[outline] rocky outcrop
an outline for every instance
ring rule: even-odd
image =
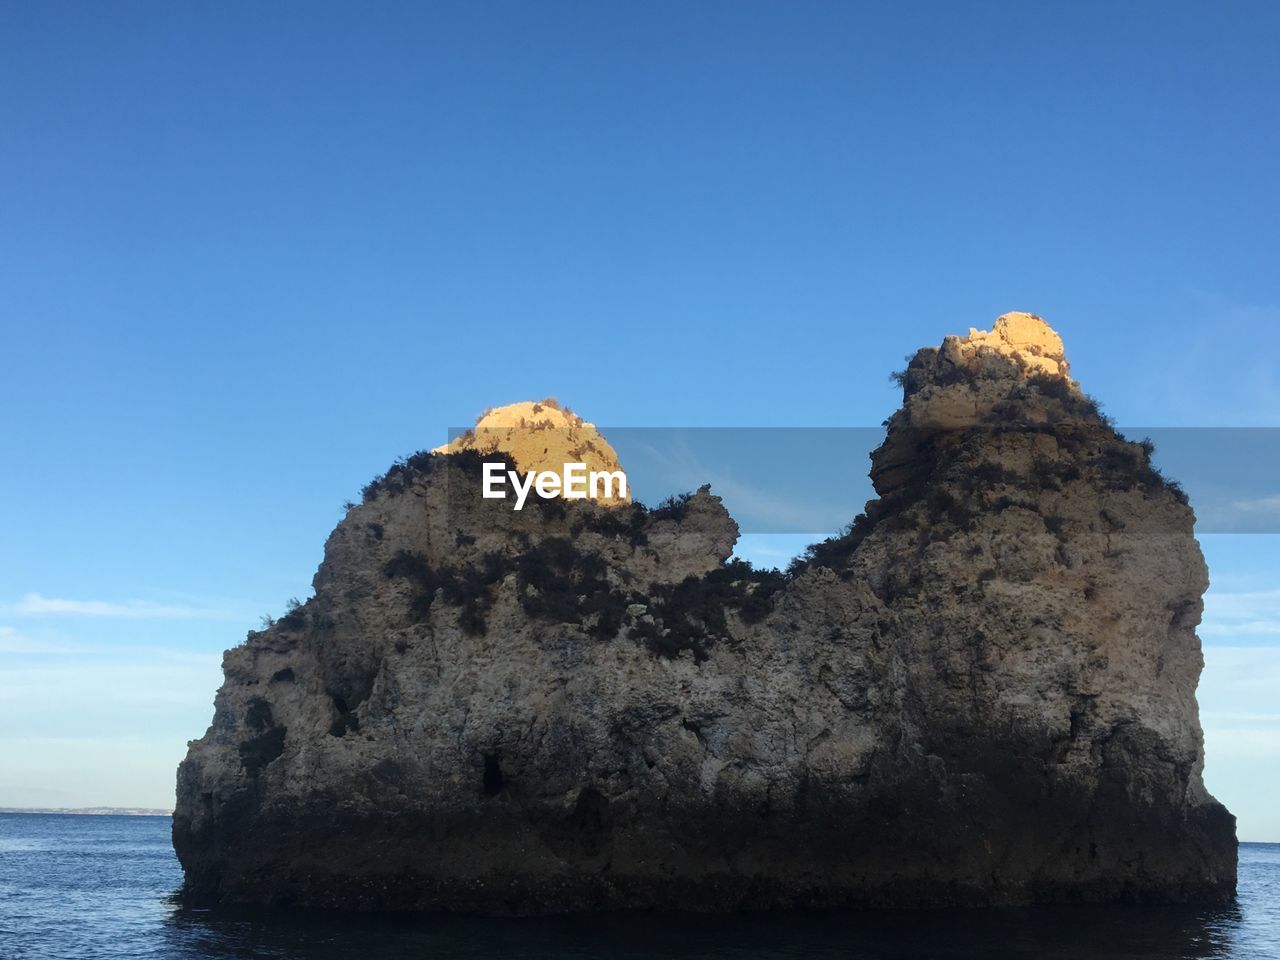
[[[536,402],[519,402],[486,410],[478,419],[474,427],[431,452],[452,454],[471,451],[481,454],[504,453],[521,472],[549,470],[560,473],[565,463],[583,463],[588,471],[620,471],[621,467],[616,452],[595,426],[551,398]],[[630,493],[610,490],[607,495],[601,486],[593,499],[613,506],[631,502]]]
[[[212,725],[179,768],[174,838],[189,896],[222,901],[521,913],[632,908],[707,910],[840,906],[1223,900],[1235,890],[1234,818],[1205,792],[1195,690],[1202,662],[1196,631],[1207,577],[1185,496],[1151,467],[1148,447],[1121,439],[1070,378],[1060,340],[1040,319],[1020,313],[916,355],[901,376],[905,398],[872,462],[878,497],[844,534],[816,545],[784,575],[729,560],[738,528],[708,488],[656,508],[545,500],[521,512],[480,497],[476,449],[415,455],[371,485],[329,538],[312,600],[227,653]]]

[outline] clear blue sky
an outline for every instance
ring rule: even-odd
[[[308,585],[341,504],[398,455],[437,443],[488,405],[554,394],[603,426],[875,426],[898,402],[886,375],[908,352],[1017,308],[1042,313],[1064,334],[1076,375],[1124,425],[1280,425],[1279,326],[1280,10],[1268,3],[734,3],[220,4],[116,2],[0,5],[0,440],[7,455],[0,477],[0,805],[170,804],[173,765],[209,721],[220,652]],[[1206,537],[1214,576],[1204,693],[1211,787],[1238,811],[1245,838],[1280,840],[1280,713],[1280,552],[1271,536]]]

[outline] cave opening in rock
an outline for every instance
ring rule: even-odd
[[[498,756],[494,754],[485,754],[484,759],[484,769],[482,781],[483,792],[487,796],[496,796],[502,791],[505,783]]]

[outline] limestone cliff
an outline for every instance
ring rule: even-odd
[[[329,538],[311,601],[227,653],[212,725],[179,768],[174,840],[191,897],[237,902],[505,912],[648,908],[696,909],[1226,899],[1235,888],[1234,819],[1204,791],[1195,689],[1202,663],[1196,629],[1207,579],[1185,496],[1150,467],[1148,448],[1119,437],[1070,378],[1060,339],[1040,319],[1019,313],[915,355],[901,376],[905,398],[872,462],[878,498],[842,535],[816,545],[784,575],[729,561],[738,528],[708,488],[656,508],[550,500],[520,512],[479,496],[477,449],[416,455],[370,486]]]

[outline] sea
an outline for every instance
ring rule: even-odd
[[[1280,844],[1241,843],[1238,898],[1232,905],[1214,908],[1136,907],[1037,908],[959,911],[707,916],[632,915],[541,919],[506,919],[193,909],[183,908],[174,897],[183,878],[170,844],[170,818],[102,815],[0,814],[0,960],[80,960],[157,958],[295,960],[436,958],[462,960],[697,958],[701,959],[834,958],[865,960],[1035,958],[1039,960],[1165,960],[1169,958],[1280,959]]]

